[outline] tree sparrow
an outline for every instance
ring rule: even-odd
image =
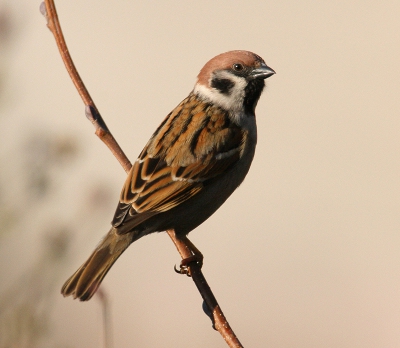
[[[187,243],[194,254],[200,253],[187,238],[187,234],[211,216],[244,180],[253,159],[257,138],[255,108],[265,85],[264,80],[275,73],[260,56],[248,51],[231,51],[219,55],[210,60],[200,71],[194,89],[164,120],[152,136],[131,169],[122,190],[110,231],[101,241],[87,261],[67,280],[62,288],[62,294],[85,301],[90,299],[113,264],[131,243],[150,233],[173,229],[177,237]]]

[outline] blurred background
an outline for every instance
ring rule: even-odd
[[[71,55],[106,122],[132,162],[160,122],[192,90],[198,70],[212,57],[227,50],[246,49],[261,55],[278,74],[269,79],[257,109],[259,140],[256,156],[246,181],[218,212],[190,235],[192,241],[206,256],[203,271],[232,327],[245,347],[400,347],[400,26],[398,1],[252,1],[151,2],[82,0],[55,2]],[[97,296],[85,304],[60,295],[61,285],[86,259],[109,227],[126,173],[94,133],[84,114],[84,107],[65,70],[53,38],[39,10],[40,1],[0,0],[0,347],[100,347],[103,343],[101,304]],[[191,280],[172,271],[181,259],[165,233],[148,236],[133,244],[114,266],[102,284],[110,304],[114,347],[226,347],[223,341],[202,311],[200,296]]]

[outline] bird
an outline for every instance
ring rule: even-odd
[[[181,240],[202,263],[202,255],[186,236],[211,216],[227,199],[243,181],[248,172],[254,156],[257,140],[255,109],[265,86],[265,80],[276,73],[260,56],[249,51],[236,50],[220,54],[208,61],[200,71],[193,89],[189,94],[162,122],[153,134],[131,168],[121,192],[119,201],[108,233],[102,239],[88,259],[63,285],[61,292],[64,297],[72,295],[75,300],[87,301],[94,295],[110,268],[131,243],[148,234],[173,229],[177,238]],[[184,259],[180,266],[184,267]]]

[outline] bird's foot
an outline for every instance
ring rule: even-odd
[[[187,258],[183,259],[182,258],[179,269],[175,266],[174,267],[175,272],[179,274],[185,274],[189,277],[191,277],[190,263],[191,264],[196,263],[198,264],[200,269],[202,268],[203,262],[203,255],[201,254],[195,254]]]

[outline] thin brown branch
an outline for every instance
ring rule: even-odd
[[[87,117],[92,123],[96,130],[95,134],[106,144],[127,173],[132,166],[131,163],[124,153],[107,127],[77,71],[70,55],[65,41],[62,32],[53,0],[45,0],[45,5],[41,4],[41,11],[47,19],[47,25],[54,36],[62,58],[68,72],[86,107],[85,112]],[[219,331],[230,348],[238,348],[243,347],[234,333],[225,317],[204,277],[199,264],[194,262],[190,264],[190,274],[198,289],[208,309],[209,314],[213,322],[215,329]],[[191,251],[175,234],[174,230],[169,230],[167,233],[177,248],[182,258],[186,259],[193,255]]]
[[[58,18],[54,2],[53,0],[45,0],[44,6],[42,2],[40,9],[47,21],[47,25],[54,36],[61,56],[67,70],[74,84],[86,107],[85,112],[87,117],[95,127],[95,133],[108,147],[120,163],[126,172],[128,172],[132,166],[129,160],[109,130],[101,116],[95,104],[83,82],[73,62],[66,44]]]
[[[215,328],[222,336],[230,348],[238,348],[243,347],[236,336],[225,317],[215,297],[204,276],[198,263],[192,262],[190,265],[190,274],[198,289],[204,301],[208,308],[208,314],[213,322]],[[193,255],[186,243],[182,243],[176,235],[174,230],[168,230],[167,232],[175,245],[182,259],[188,259]]]

